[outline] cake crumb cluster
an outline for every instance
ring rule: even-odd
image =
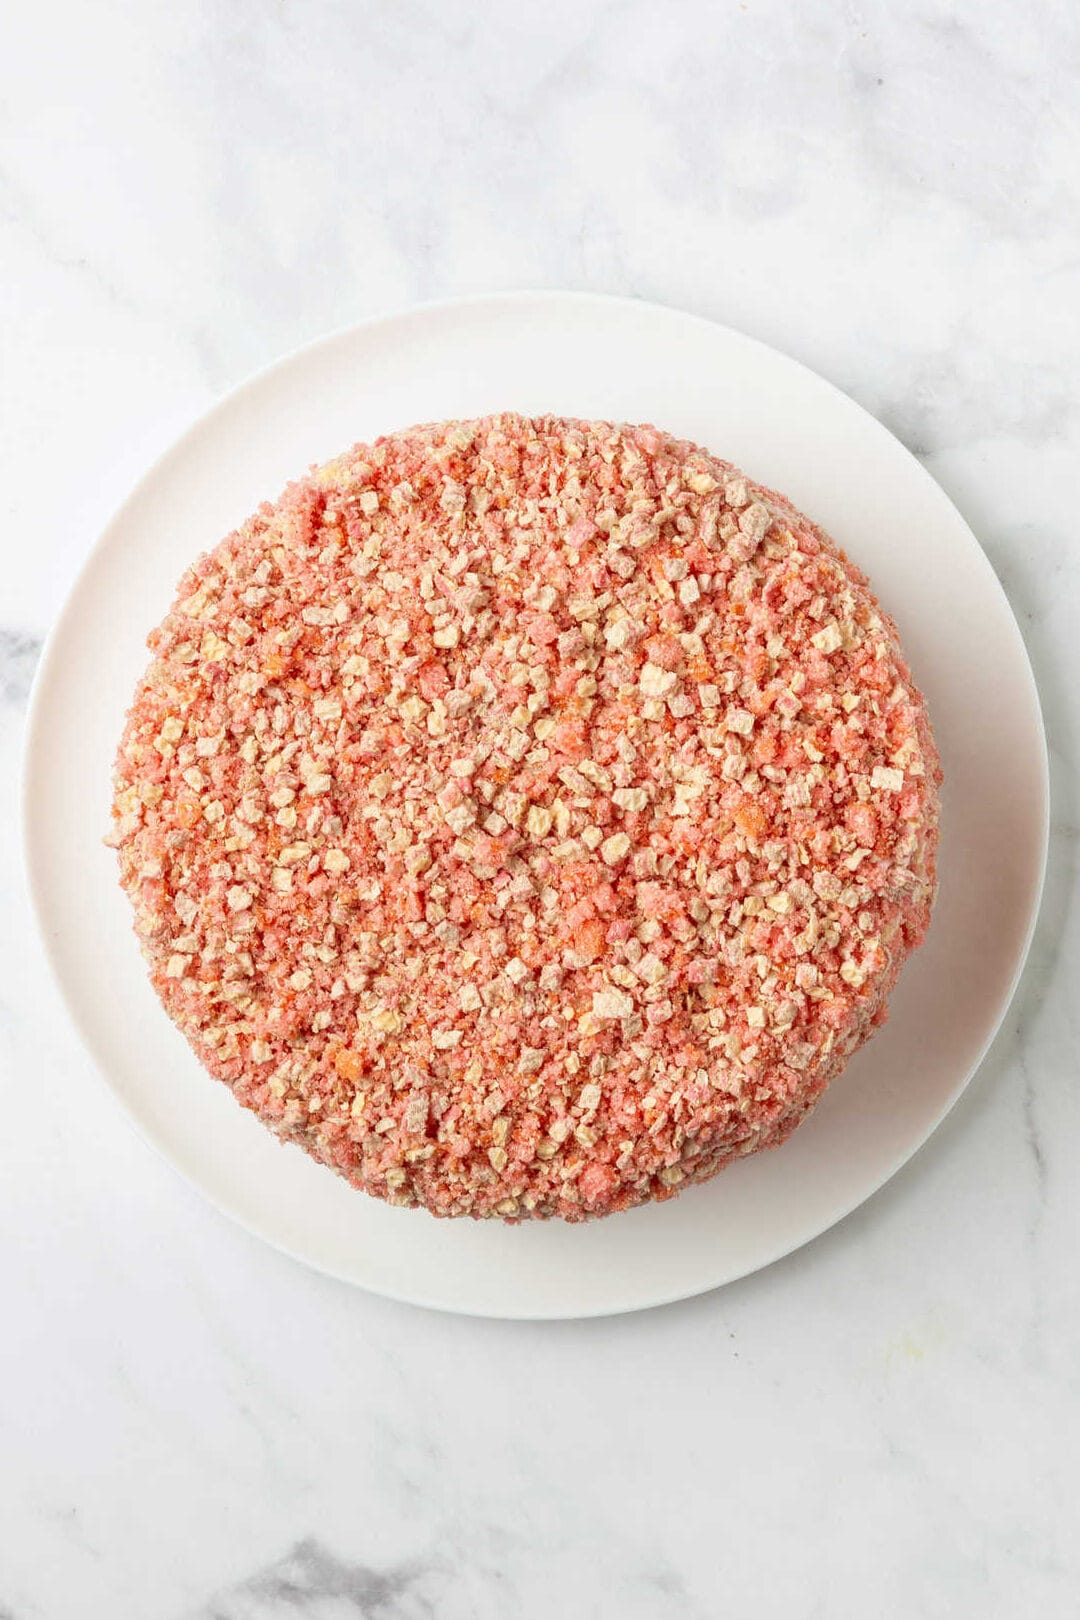
[[[170,614],[149,639],[153,659],[136,693],[116,762],[113,840],[156,992],[208,1070],[275,1131],[376,1196],[450,1216],[587,1218],[663,1197],[787,1136],[878,1023],[904,959],[925,935],[933,897],[940,772],[928,721],[892,625],[855,567],[791,504],[699,448],[651,428],[508,415],[411,429],[355,449],[293,484],[188,571]]]

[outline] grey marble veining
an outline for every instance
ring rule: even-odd
[[[6,704],[21,707],[26,704],[30,692],[34,671],[42,646],[41,638],[33,634],[5,628],[0,630],[0,699]]]
[[[309,1538],[297,1543],[284,1556],[225,1591],[216,1594],[192,1613],[191,1620],[267,1620],[274,1616],[293,1616],[299,1613],[327,1617],[337,1615],[393,1620],[427,1620],[438,1615],[435,1594],[424,1595],[423,1587],[430,1586],[431,1569],[409,1562],[382,1572],[364,1564],[344,1561],[322,1547],[316,1539]]]
[[[42,0],[9,10],[0,51],[0,452],[4,477],[0,619],[0,1620],[430,1620],[708,1620],[720,1613],[802,1620],[953,1615],[1071,1617],[1076,1611],[1080,1315],[1078,795],[1080,566],[1076,521],[1080,433],[1080,14],[1059,0],[853,5],[551,0],[544,7],[202,0],[86,7]],[[1021,621],[1046,709],[1055,795],[1046,901],[1025,980],[981,1075],[926,1149],[867,1206],[803,1252],[718,1294],[636,1318],[548,1327],[450,1320],[367,1298],[294,1266],[216,1216],[132,1135],[63,1020],[31,928],[19,872],[15,787],[26,699],[41,641],[95,532],[147,463],[215,394],[289,347],[353,319],[414,300],[518,286],[572,286],[656,298],[725,320],[811,363],[881,417],[924,461],[977,531]]]

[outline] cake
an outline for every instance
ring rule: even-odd
[[[149,645],[152,658],[134,696],[116,761],[112,837],[155,992],[207,1070],[276,1133],[374,1196],[448,1216],[587,1219],[667,1197],[788,1136],[885,1016],[890,990],[927,928],[934,893],[940,771],[926,711],[890,620],[857,567],[793,505],[703,449],[649,427],[507,414],[413,428],[355,448],[295,482],[191,567]]]

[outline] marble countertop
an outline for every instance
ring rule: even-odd
[[[0,591],[0,1608],[2,1620],[270,1620],[300,1614],[315,1620],[659,1620],[1074,1616],[1079,1579],[1080,1137],[1076,761],[1080,732],[1080,545],[1074,532],[1080,444],[1080,14],[1055,0],[923,0],[921,6],[551,0],[542,6],[181,0],[171,5],[38,3],[9,9],[0,46],[0,317],[4,585]],[[1055,780],[1048,897],[1025,980],[991,1056],[944,1128],[884,1191],[828,1235],[771,1269],[692,1303],[608,1322],[535,1326],[456,1319],[386,1303],[307,1272],[222,1219],[140,1143],[91,1071],[51,988],[22,895],[14,799],[27,693],[41,639],[98,527],[152,455],[226,386],[320,331],[417,299],[519,286],[591,288],[657,299],[727,321],[807,361],[881,417],[942,482],[983,541],[1022,623],[1044,699]]]

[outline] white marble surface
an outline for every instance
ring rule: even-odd
[[[536,6],[259,0],[36,2],[7,9],[0,36],[0,441],[3,571],[0,589],[0,1615],[3,1619],[378,1620],[660,1620],[1075,1616],[1080,1581],[1080,1359],[1077,815],[1080,551],[1075,524],[1080,422],[1080,14],[1064,0],[812,4],[551,0]],[[829,1235],[761,1275],[682,1307],[609,1322],[539,1326],[460,1321],[388,1304],[307,1273],[223,1221],[137,1140],[89,1069],[49,984],[21,891],[14,797],[23,715],[37,647],[99,523],[153,453],[225,386],[321,330],[417,299],[524,285],[586,287],[655,298],[723,319],[802,357],[877,413],[925,460],[981,536],[1022,621],[1043,695],[1054,763],[1054,830],[1047,898],[1029,970],[996,1049],[947,1125],[888,1189]]]

